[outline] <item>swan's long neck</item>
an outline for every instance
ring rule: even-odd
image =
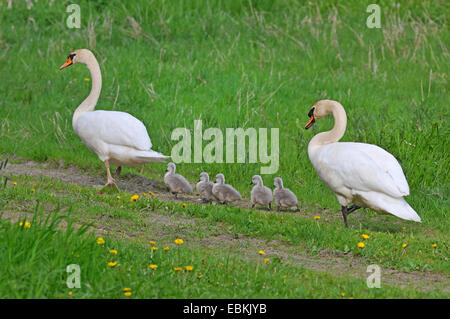
[[[88,96],[78,107],[75,111],[73,117],[73,125],[74,125],[79,116],[86,112],[89,112],[94,110],[98,100],[101,91],[102,83],[101,73],[99,65],[96,59],[93,54],[89,54],[85,62],[85,63],[90,72],[92,84],[91,90]]]
[[[332,130],[325,132],[320,133],[313,137],[310,142],[308,146],[308,153],[311,154],[318,147],[328,144],[332,143],[337,142],[342,138],[345,132],[346,128],[347,120],[346,113],[342,105],[335,101],[329,101],[326,106],[331,114],[333,115],[335,124]]]

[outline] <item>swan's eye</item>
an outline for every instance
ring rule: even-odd
[[[65,63],[60,67],[60,71],[61,70],[73,64],[73,58],[74,58],[76,54],[70,54],[67,59],[66,63]]]

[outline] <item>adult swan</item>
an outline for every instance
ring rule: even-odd
[[[128,113],[112,111],[93,111],[96,105],[100,94],[102,83],[100,68],[98,63],[95,57],[91,51],[86,49],[81,49],[72,52],[65,63],[59,68],[61,70],[73,64],[81,63],[86,65],[90,72],[92,81],[92,87],[89,95],[78,107],[74,113],[72,121],[73,128],[75,132],[89,149],[94,152],[105,165],[107,176],[107,182],[106,186],[112,187],[116,186],[110,172],[110,165],[117,165],[116,176],[119,177],[122,165],[135,166],[141,164],[152,162],[162,162],[169,157],[151,150],[152,145],[145,126],[142,122]]]
[[[304,128],[308,129],[314,124],[316,120],[332,114],[334,118],[335,124],[332,130],[320,133],[313,137],[308,146],[308,153],[310,160],[322,181],[333,191],[342,207],[342,213],[345,224],[348,228],[347,216],[352,212],[361,207],[368,207],[381,214],[390,214],[406,220],[421,221],[420,217],[408,204],[403,197],[409,195],[409,187],[401,167],[393,155],[378,146],[364,143],[338,142],[345,133],[347,121],[345,110],[340,103],[330,100],[322,100],[315,103],[307,115],[311,118]],[[348,207],[350,203],[354,204]]]

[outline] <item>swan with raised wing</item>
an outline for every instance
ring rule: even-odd
[[[332,190],[341,206],[344,223],[348,228],[347,216],[352,212],[361,207],[367,207],[381,214],[390,214],[406,220],[421,222],[421,219],[411,206],[402,198],[409,195],[409,187],[401,167],[395,157],[380,147],[371,144],[348,142],[338,142],[345,133],[347,121],[346,112],[341,104],[332,100],[322,100],[315,103],[308,113],[310,119],[304,129],[310,128],[317,120],[330,114],[334,116],[335,123],[332,130],[315,135],[311,140],[308,146],[308,155],[321,180]],[[350,203],[354,204],[348,207]]]
[[[67,61],[59,68],[61,70],[73,64],[85,64],[91,73],[92,85],[90,93],[86,99],[81,103],[75,111],[72,120],[73,129],[85,145],[98,156],[105,166],[107,175],[107,182],[106,186],[112,187],[116,186],[115,182],[110,172],[110,165],[114,165],[118,166],[116,173],[117,178],[119,177],[122,165],[133,166],[151,162],[162,162],[169,157],[155,151],[151,149],[152,145],[145,126],[142,122],[128,113],[115,111],[94,111],[101,91],[102,81],[101,73],[99,65],[94,55],[90,50],[84,49],[80,49],[72,52],[68,57]]]

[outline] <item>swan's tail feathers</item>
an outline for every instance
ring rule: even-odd
[[[411,220],[417,222],[421,222],[421,218],[416,212],[406,201],[403,197],[392,197],[382,193],[374,192],[361,193],[368,207],[369,207],[380,213],[387,213],[395,216],[405,220]]]
[[[388,213],[398,217],[405,220],[411,220],[417,222],[421,222],[421,218],[419,216],[415,211],[406,201],[403,197],[397,198],[390,197],[386,196],[387,197],[386,204],[387,204],[385,210]]]
[[[160,162],[165,162],[168,158],[169,160],[170,156],[167,156],[155,151],[151,150],[143,152],[137,156],[136,155],[136,159],[143,162],[143,163]]]

